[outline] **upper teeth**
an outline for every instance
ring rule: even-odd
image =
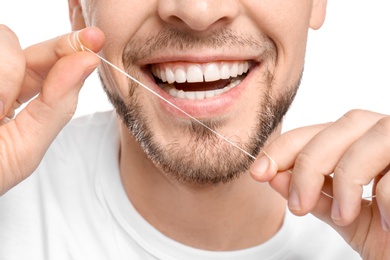
[[[245,73],[249,70],[249,61],[227,62],[214,62],[202,64],[192,63],[165,63],[152,65],[152,72],[154,76],[160,79],[164,82],[171,84],[175,82],[180,83],[188,82],[189,83],[202,82],[206,81],[207,82],[216,81],[222,79],[227,79],[231,77],[236,77]]]

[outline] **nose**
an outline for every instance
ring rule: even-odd
[[[183,29],[189,29],[200,32],[212,29],[216,27],[225,25],[231,22],[239,13],[239,6],[236,0],[159,0],[158,13],[162,20],[172,25],[180,27]]]

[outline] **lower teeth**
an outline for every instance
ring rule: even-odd
[[[199,100],[211,98],[224,93],[235,87],[242,82],[244,76],[242,76],[232,80],[228,85],[221,89],[204,91],[189,91],[177,90],[174,86],[173,84],[161,83],[158,84],[163,90],[172,96],[177,98],[193,100]]]

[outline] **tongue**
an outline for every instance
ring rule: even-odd
[[[174,83],[175,87],[177,90],[190,91],[204,91],[221,89],[223,88],[230,83],[230,80],[228,79],[224,80],[220,80],[211,82],[188,83]]]

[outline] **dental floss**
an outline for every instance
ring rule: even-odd
[[[376,198],[376,195],[368,195],[370,196],[365,196],[361,198],[367,200],[371,199]],[[331,195],[322,190],[321,189],[321,193],[328,197],[332,199],[333,199],[335,198]],[[271,159],[270,160],[276,165],[274,161],[268,156],[270,155],[266,154],[267,157]],[[287,172],[290,172],[288,173],[293,174],[292,170],[287,170]]]
[[[221,134],[217,132],[200,121],[185,111],[168,100],[160,95],[156,92],[148,87],[144,84],[133,77],[118,67],[99,55],[83,45],[79,38],[79,31],[75,32],[77,33],[73,33],[73,43],[71,42],[69,33],[68,37],[68,41],[72,49],[76,51],[76,52],[80,51],[73,44],[74,43],[78,42],[80,46],[81,51],[88,51],[93,54],[112,67],[141,86],[170,105],[190,118],[210,131],[219,137],[250,157],[255,160],[257,158]]]
[[[264,151],[261,152],[271,161],[271,162],[276,168],[278,172],[278,166],[271,156],[267,153]]]
[[[221,134],[206,125],[182,109],[163,97],[153,90],[115,65],[83,45],[79,37],[79,31],[75,32],[73,35],[73,41],[71,41],[71,35],[72,33],[68,34],[68,42],[70,46],[75,52],[82,51],[87,51],[93,54],[110,66],[141,86],[170,105],[187,116],[213,133],[220,138],[250,157],[255,160],[257,158]],[[262,151],[274,165],[278,168],[276,162],[264,151]],[[334,200],[334,197],[321,190],[321,193],[330,198]],[[376,197],[376,194],[371,196],[366,196],[361,199],[371,199]],[[76,42],[81,47],[78,50]],[[292,174],[291,170],[287,171]]]

